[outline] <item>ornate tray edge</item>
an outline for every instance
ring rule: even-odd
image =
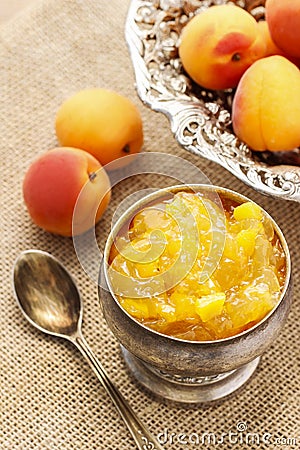
[[[197,133],[197,144],[193,144],[193,139],[186,139],[182,132],[184,127],[188,127],[189,123],[196,122],[200,127],[204,127],[204,118],[210,115],[211,111],[195,98],[192,99],[185,95],[178,99],[172,98],[172,94],[166,95],[162,98],[154,98],[151,94],[151,78],[145,61],[143,57],[143,45],[142,36],[135,20],[137,9],[146,6],[151,6],[152,2],[143,0],[132,0],[128,12],[125,25],[125,37],[129,50],[134,71],[136,83],[135,87],[142,102],[154,111],[163,113],[168,117],[172,131],[179,144],[186,150],[220,165],[246,184],[263,194],[292,201],[300,202],[300,168],[292,166],[275,166],[277,170],[272,166],[268,166],[263,163],[246,160],[242,162],[215,151],[215,146],[219,143],[210,144],[205,140],[201,133]],[[281,167],[283,169],[281,173],[279,171]]]

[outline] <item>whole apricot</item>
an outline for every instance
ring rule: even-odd
[[[283,56],[275,55],[257,61],[245,72],[239,83],[234,97],[232,109],[232,121],[235,134],[253,149],[261,151],[266,150],[274,151],[291,150],[300,145],[300,73],[298,68]]]
[[[208,89],[224,89],[236,87],[241,76],[252,63],[265,55],[265,45],[256,21],[253,16],[242,8],[231,4],[213,6],[193,17],[183,30],[179,47],[179,54],[184,68],[195,82]]]
[[[258,22],[258,24],[259,30],[265,43],[265,50],[264,57],[270,56],[277,55],[285,56],[283,51],[275,44],[271,36],[268,24],[265,20],[263,20]]]
[[[265,43],[265,52],[264,57],[276,55],[280,55],[283,56],[288,59],[298,67],[300,67],[300,58],[292,57],[294,56],[289,55],[276,45],[271,36],[268,24],[265,20],[263,20],[258,22],[259,30],[262,36],[262,38]]]
[[[79,149],[62,147],[50,150],[36,159],[30,166],[25,176],[23,184],[23,193],[25,204],[34,223],[47,231],[64,236],[83,233],[93,226],[98,222],[105,210],[110,200],[110,184],[109,179],[103,167],[91,154]],[[76,223],[73,223],[73,213],[79,198],[82,198],[77,208]]]
[[[55,127],[58,140],[62,146],[68,146],[80,148],[88,152],[96,158],[103,166],[122,157],[140,152],[143,142],[143,133],[142,120],[139,111],[131,100],[113,91],[98,88],[79,91],[64,102],[59,109],[57,113]],[[109,166],[108,169],[121,167],[129,162],[132,158],[125,158]]]
[[[265,9],[266,20],[268,24],[272,38],[276,45],[286,53],[291,56],[300,58],[300,0],[266,0]]]

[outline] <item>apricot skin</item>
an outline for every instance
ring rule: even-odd
[[[271,36],[268,24],[266,21],[263,20],[258,22],[258,24],[259,30],[265,43],[265,52],[264,57],[270,56],[277,55],[285,56],[283,51],[275,44]]]
[[[273,41],[280,49],[290,56],[300,58],[300,0],[266,0],[265,9],[266,20],[268,24]]]
[[[143,133],[142,120],[139,111],[129,99],[113,91],[99,88],[81,90],[63,102],[57,113],[55,126],[56,130],[56,134],[61,146],[67,146],[79,148],[85,150],[95,157],[103,166],[108,164],[107,170],[118,168],[130,162],[133,158],[126,158],[116,161],[120,158],[140,152],[143,144]]]
[[[106,173],[98,161],[88,153],[80,149],[63,147],[51,150],[42,155],[31,164],[25,176],[23,184],[23,192],[24,200],[31,218],[35,224],[47,231],[64,236],[69,236],[82,233],[99,221],[110,200],[110,183]],[[79,194],[84,186],[84,202],[81,206],[80,212],[77,216],[76,234],[72,230],[73,213]]]
[[[252,63],[265,55],[265,45],[256,21],[248,12],[237,6],[229,4],[213,6],[193,17],[183,30],[179,47],[179,54],[184,68],[194,81],[205,88],[216,90],[236,87],[241,76]]]
[[[298,58],[291,56],[286,53],[275,44],[271,36],[268,24],[266,21],[263,20],[258,22],[259,30],[262,36],[262,38],[265,43],[265,52],[264,57],[276,55],[280,55],[283,56],[289,60],[298,67],[300,67],[300,58]]]
[[[275,55],[256,61],[245,73],[241,79],[234,97],[232,109],[232,121],[235,134],[254,150],[262,151],[266,150],[275,151],[291,150],[300,145],[300,73],[298,68],[283,56]]]

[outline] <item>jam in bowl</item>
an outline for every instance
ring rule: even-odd
[[[105,318],[110,328],[121,344],[126,362],[138,380],[154,392],[169,399],[186,402],[202,402],[220,398],[234,391],[248,380],[257,366],[260,357],[279,334],[288,314],[291,298],[291,272],[289,251],[283,235],[276,223],[261,207],[239,194],[223,188],[206,185],[182,185],[160,190],[138,201],[123,214],[114,226],[108,238],[100,271],[99,294]]]

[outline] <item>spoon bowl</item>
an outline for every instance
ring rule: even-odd
[[[16,261],[13,275],[14,287],[16,298],[23,313],[29,322],[43,332],[56,336],[65,338],[74,336],[78,328],[82,321],[83,310],[79,292],[74,281],[70,275],[62,265],[58,263],[56,259],[46,252],[31,250],[22,253]]]
[[[29,250],[23,252],[16,260],[13,272],[13,284],[16,300],[25,318],[35,327],[45,333],[71,341],[86,359],[89,364],[114,404],[132,436],[139,450],[144,450],[148,448],[152,450],[163,450],[153,437],[145,426],[135,414],[127,402],[109,378],[105,370],[90,348],[82,335],[81,328],[83,313],[83,307],[78,289],[72,277],[60,262],[48,253],[38,250]]]

